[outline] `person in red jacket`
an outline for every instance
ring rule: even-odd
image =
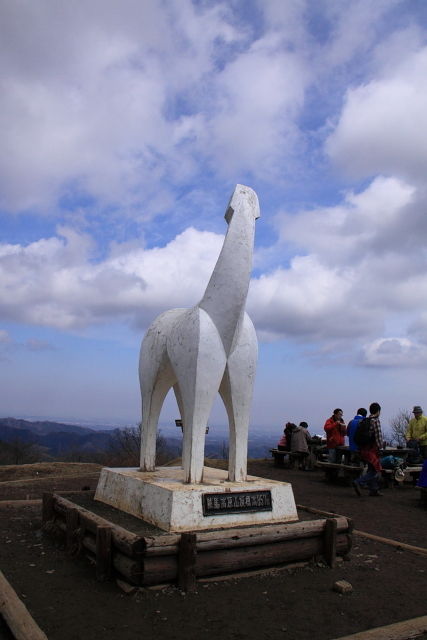
[[[344,445],[344,440],[346,433],[346,426],[343,417],[343,411],[338,408],[333,411],[333,415],[325,422],[324,429],[326,433],[327,445],[329,456],[329,462],[335,463],[339,463],[338,456],[337,447]]]

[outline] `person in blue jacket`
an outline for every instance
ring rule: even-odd
[[[419,479],[417,485],[419,487],[427,488],[427,460],[424,460],[422,468]]]
[[[349,440],[349,448],[351,452],[351,462],[356,463],[360,462],[359,449],[358,445],[355,444],[354,439],[354,435],[356,430],[359,423],[363,418],[367,416],[367,410],[364,408],[359,408],[356,415],[348,424],[346,434]]]

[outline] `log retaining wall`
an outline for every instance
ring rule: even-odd
[[[95,564],[97,580],[105,580],[115,575],[137,586],[149,586],[167,583],[177,583],[183,589],[192,590],[198,578],[310,560],[323,557],[332,568],[337,556],[349,555],[352,543],[352,523],[348,518],[338,515],[293,523],[275,524],[227,529],[147,536],[137,535],[73,502],[72,495],[43,494],[43,531],[59,539],[70,556],[85,555]]]

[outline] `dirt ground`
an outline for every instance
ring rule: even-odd
[[[51,462],[33,464],[0,466],[0,501],[15,499],[20,500],[27,500],[40,498],[44,492],[49,492],[88,489],[96,489],[101,466],[93,463],[76,463]]]
[[[291,569],[280,568],[248,577],[237,577],[199,582],[196,593],[186,594],[171,586],[161,589],[140,589],[131,594],[124,593],[115,582],[96,583],[94,568],[84,559],[72,560],[41,532],[41,505],[22,506],[10,505],[0,507],[0,568],[50,640],[138,639],[142,638],[202,640],[218,636],[226,639],[271,640],[330,640],[355,632],[427,614],[427,556],[423,556],[355,535],[350,561],[341,561],[334,570],[321,563]],[[356,529],[421,547],[427,547],[427,510],[420,502],[419,492],[409,484],[384,490],[381,498],[357,497],[348,485],[326,483],[321,472],[305,472],[274,467],[271,460],[250,462],[250,474],[292,482],[296,503],[352,517]],[[85,485],[95,489],[96,475],[91,467],[86,474],[84,466],[77,474],[66,478],[51,477],[10,481],[0,479],[0,500],[36,498],[48,490],[81,490]],[[346,580],[354,586],[351,594],[341,595],[331,589],[336,580]],[[11,638],[8,630],[0,625],[0,638]]]

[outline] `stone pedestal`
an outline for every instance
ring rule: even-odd
[[[95,499],[141,518],[166,531],[172,532],[201,530],[222,527],[296,521],[298,517],[292,488],[289,483],[249,476],[246,482],[228,482],[226,471],[205,467],[203,471],[203,484],[184,484],[184,471],[179,467],[159,467],[153,472],[141,472],[136,468],[103,468],[96,492]]]

